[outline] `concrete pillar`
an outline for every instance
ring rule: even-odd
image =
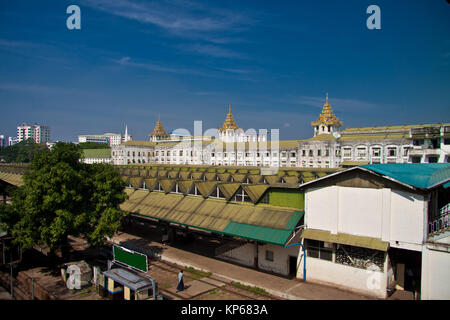
[[[114,280],[110,278],[108,278],[108,291],[113,292],[114,292]]]
[[[124,289],[124,298],[125,300],[129,300],[131,299],[130,296],[131,298],[130,292],[130,288],[129,288],[125,286]]]

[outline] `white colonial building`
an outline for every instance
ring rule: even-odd
[[[407,163],[450,163],[450,123],[439,124],[368,127],[340,129],[342,123],[335,115],[328,101],[328,95],[318,120],[312,123],[314,130],[314,136],[309,139],[299,141],[299,155],[298,159],[300,167],[332,168],[353,166],[364,164]]]
[[[364,164],[450,162],[450,123],[440,124],[373,127],[341,129],[342,123],[335,115],[326,95],[326,102],[317,121],[312,121],[313,137],[305,140],[279,140],[273,136],[269,141],[266,130],[260,130],[260,134],[246,132],[236,124],[230,108],[223,125],[217,131],[217,138],[206,136],[182,136],[166,132],[159,117],[155,127],[150,136],[149,141],[129,141],[112,147],[112,158],[114,164],[150,163],[157,164],[191,164],[284,167],[333,168],[354,166]]]

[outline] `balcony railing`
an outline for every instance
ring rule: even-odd
[[[442,231],[449,228],[450,226],[450,203],[449,203],[440,210],[440,216],[429,223],[429,234],[431,234]]]

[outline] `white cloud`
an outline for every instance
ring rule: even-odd
[[[346,111],[349,110],[363,110],[379,108],[380,105],[373,103],[357,99],[347,98],[336,98],[329,95],[329,103],[334,110]],[[294,98],[288,100],[290,101],[284,101],[287,102],[303,105],[312,106],[321,109],[325,103],[326,100],[325,95],[323,97],[301,96]]]
[[[246,55],[225,48],[220,46],[208,44],[194,44],[190,45],[185,45],[179,46],[180,49],[191,52],[209,56],[221,58],[246,58]]]
[[[134,0],[117,0],[113,1],[107,0],[84,0],[83,3],[88,6],[114,15],[148,24],[152,24],[165,29],[182,37],[186,31],[198,32],[203,32],[227,30],[245,25],[249,23],[249,19],[238,12],[206,6],[202,4],[194,2],[176,1],[150,2],[146,2]]]

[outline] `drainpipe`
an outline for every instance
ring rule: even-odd
[[[301,246],[301,247],[303,251],[304,266],[303,267],[303,281],[306,282],[306,254],[305,249],[301,242],[299,242],[287,246],[283,246],[286,248],[297,245]]]

